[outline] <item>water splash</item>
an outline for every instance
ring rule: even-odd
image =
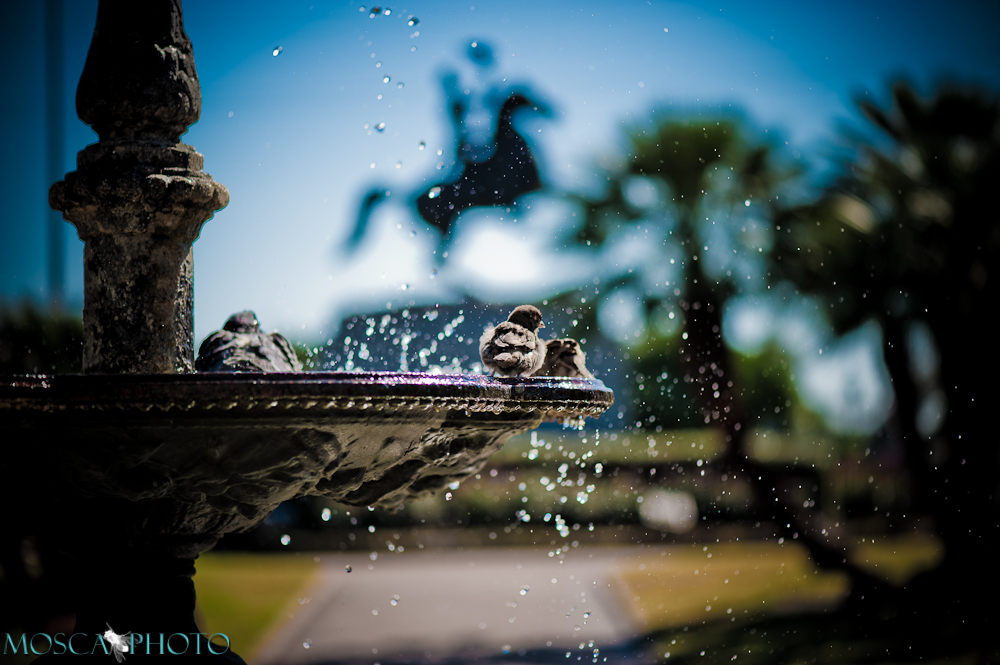
[[[423,371],[439,374],[481,373],[477,342],[481,331],[481,320],[468,320],[464,309],[448,308],[450,315],[446,322],[438,321],[440,310],[435,308],[409,309],[384,314],[352,317],[341,325],[341,339],[328,339],[325,346],[316,348],[311,361],[311,368],[327,371]],[[408,296],[418,285],[408,284],[398,287],[398,293]]]

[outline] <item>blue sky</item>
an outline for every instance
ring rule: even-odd
[[[591,166],[616,149],[624,126],[661,104],[703,113],[731,105],[789,140],[789,148],[816,154],[839,120],[853,117],[852,98],[865,90],[885,99],[885,82],[902,74],[926,88],[945,75],[1000,86],[1000,44],[993,32],[1000,19],[997,3],[853,2],[807,7],[800,3],[534,2],[418,2],[392,7],[393,14],[370,19],[363,2],[235,2],[187,0],[184,4],[186,30],[192,39],[203,92],[202,118],[183,139],[206,156],[206,170],[229,188],[233,202],[207,223],[196,246],[196,327],[199,340],[235,310],[252,306],[267,324],[317,337],[336,311],[397,300],[446,298],[456,284],[471,283],[488,298],[503,295],[484,275],[482,251],[506,239],[470,228],[459,236],[452,262],[431,280],[427,252],[433,238],[403,206],[386,206],[374,220],[379,238],[350,261],[335,250],[351,225],[362,192],[377,183],[407,195],[440,179],[453,163],[451,130],[442,112],[441,73],[453,69],[473,91],[499,81],[529,85],[554,108],[553,118],[526,121],[551,184],[570,189],[585,188],[594,176]],[[46,298],[45,244],[44,3],[6,3],[3,31],[10,55],[0,66],[8,99],[1,112],[8,131],[0,189],[0,296]],[[67,2],[64,28],[67,100],[71,100],[92,32],[96,2]],[[82,247],[67,223],[67,293],[78,304],[82,296]],[[66,110],[65,170],[72,170],[75,152],[95,139],[70,106]],[[464,55],[468,42],[478,39],[493,46],[498,62],[489,70],[476,69]],[[530,288],[515,287],[513,296],[529,296]],[[383,133],[363,128],[385,121]]]
[[[511,225],[487,210],[463,216],[447,263],[434,266],[435,235],[404,205],[407,197],[445,178],[454,163],[452,130],[445,114],[441,75],[451,70],[474,97],[494,86],[524,85],[552,108],[551,117],[525,115],[518,128],[531,138],[548,184],[565,191],[593,187],[597,166],[621,147],[624,130],[660,106],[708,116],[721,110],[739,112],[788,141],[788,150],[808,157],[823,154],[839,123],[857,121],[852,100],[866,92],[884,105],[889,82],[903,75],[925,92],[944,77],[1000,88],[1000,5],[994,2],[655,2],[624,0],[617,2],[406,2],[372,19],[368,2],[185,0],[184,25],[192,40],[203,94],[202,119],[182,138],[205,155],[205,169],[230,190],[231,203],[206,224],[195,247],[196,340],[219,327],[230,313],[252,307],[265,325],[304,340],[323,341],[343,313],[449,300],[464,289],[486,300],[530,300],[544,297],[600,267],[545,243],[569,218],[559,200],[533,198],[531,212]],[[3,2],[3,41],[9,50],[0,67],[5,135],[0,188],[0,299],[48,298],[45,261],[48,176],[45,162],[44,3]],[[74,169],[75,153],[97,137],[76,118],[71,102],[93,30],[96,1],[73,0],[65,6],[66,142],[62,172]],[[373,216],[369,235],[355,256],[344,256],[337,246],[351,232],[361,195],[376,184],[395,194]],[[82,244],[67,223],[66,290],[73,307],[82,305]],[[518,278],[497,282],[493,267],[498,250],[522,257]],[[475,67],[465,53],[475,40],[491,45],[497,60],[491,68]]]

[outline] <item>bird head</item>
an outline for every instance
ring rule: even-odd
[[[533,331],[545,327],[542,321],[542,314],[539,309],[531,305],[522,305],[515,308],[508,318],[508,321],[522,326]]]
[[[229,332],[242,333],[249,333],[259,331],[259,325],[255,313],[249,310],[245,310],[231,316],[224,325],[223,329]]]

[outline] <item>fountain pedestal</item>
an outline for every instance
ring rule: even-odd
[[[184,32],[179,0],[101,0],[93,39],[77,91],[76,104],[79,117],[96,131],[100,140],[78,153],[77,169],[50,188],[50,204],[75,226],[84,244],[84,371],[88,373],[179,373],[194,371],[192,244],[206,220],[229,202],[228,190],[203,171],[203,157],[179,138],[200,117],[201,95],[190,40]]]

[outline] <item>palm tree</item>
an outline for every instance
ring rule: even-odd
[[[796,170],[777,166],[770,143],[749,141],[739,119],[686,120],[659,115],[648,128],[635,128],[628,137],[629,150],[622,164],[607,173],[607,189],[597,198],[579,197],[585,214],[575,242],[599,247],[618,234],[637,232],[663,245],[663,251],[654,256],[653,263],[671,262],[672,270],[658,271],[672,278],[657,281],[649,276],[658,272],[656,265],[629,266],[605,290],[629,286],[641,292],[642,309],[651,324],[663,310],[680,316],[680,345],[653,325],[646,325],[646,337],[634,347],[641,365],[643,358],[680,370],[688,398],[694,400],[702,421],[722,426],[739,448],[745,431],[745,416],[737,404],[733,389],[727,348],[722,339],[722,307],[727,299],[748,289],[763,288],[765,272],[761,254],[781,186],[791,180]],[[676,358],[663,358],[663,352],[676,354]]]
[[[679,340],[658,332],[655,325],[647,325],[645,338],[631,343],[630,352],[639,384],[666,371],[679,373],[681,387],[674,399],[661,399],[659,412],[646,401],[642,406],[673,417],[687,415],[673,403],[679,398],[693,404],[701,424],[719,427],[724,431],[726,451],[719,463],[723,473],[749,481],[754,489],[753,509],[760,520],[772,523],[785,537],[798,539],[820,565],[846,570],[860,593],[878,587],[878,581],[848,561],[840,532],[843,526],[794,502],[793,478],[780,470],[760,463],[747,453],[746,437],[754,415],[747,410],[745,396],[752,386],[738,381],[733,353],[723,339],[722,309],[729,298],[754,291],[764,291],[769,287],[771,220],[778,213],[785,190],[794,182],[799,169],[780,163],[771,141],[750,139],[745,124],[733,119],[693,120],[658,118],[651,129],[633,131],[629,138],[629,154],[620,167],[607,174],[607,190],[598,198],[582,200],[585,216],[577,236],[578,242],[599,246],[630,230],[663,243],[664,249],[647,265],[629,266],[609,288],[641,288],[642,308],[650,320],[665,307],[680,315]],[[668,283],[651,283],[649,277],[669,256],[678,268]],[[634,191],[645,183],[656,195],[636,196]]]

